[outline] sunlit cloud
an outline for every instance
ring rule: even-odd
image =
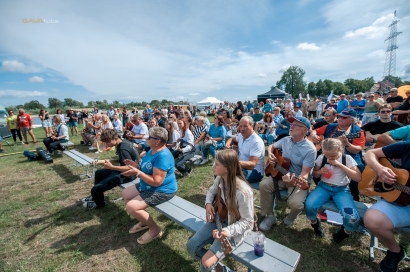
[[[41,77],[38,76],[34,76],[28,79],[30,80],[28,81],[36,83],[40,83],[44,82],[44,79]]]

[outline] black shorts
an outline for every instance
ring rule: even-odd
[[[177,193],[169,194],[152,191],[141,191],[139,182],[138,184],[135,185],[137,190],[141,193],[140,194],[141,197],[144,201],[146,203],[150,206],[152,207],[158,205],[167,201],[173,198],[176,194]]]

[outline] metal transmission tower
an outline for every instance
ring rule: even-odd
[[[390,30],[390,34],[388,38],[384,41],[389,41],[388,46],[386,52],[385,67],[384,65],[383,81],[386,77],[391,76],[395,76],[396,66],[396,49],[398,48],[396,44],[397,36],[403,32],[397,32],[397,23],[401,20],[398,20],[396,16],[396,12],[395,10],[394,15],[393,22],[389,25]]]

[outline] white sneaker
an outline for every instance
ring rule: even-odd
[[[291,214],[289,214],[284,218],[283,222],[285,222],[283,223],[289,226],[291,226],[295,224],[297,217],[293,220],[291,218]]]
[[[89,150],[97,150],[97,148],[92,146],[91,147],[90,145]]]
[[[200,159],[196,160],[193,164],[195,165],[199,165],[200,164],[202,160]]]
[[[261,223],[259,227],[261,230],[268,231],[272,226],[273,225],[277,223],[277,220],[275,216],[273,215],[269,215],[264,218],[264,219]]]
[[[207,164],[209,160],[207,159],[203,159],[201,163],[199,164],[203,165]]]

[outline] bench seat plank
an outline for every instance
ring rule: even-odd
[[[82,165],[83,166],[89,165],[90,163],[91,162],[87,161],[80,157],[72,153],[72,151],[63,151],[63,155],[64,154],[71,158]]]
[[[70,152],[82,159],[88,162],[89,163],[91,163],[95,160],[91,158],[86,155],[79,152],[75,150],[71,150]]]

